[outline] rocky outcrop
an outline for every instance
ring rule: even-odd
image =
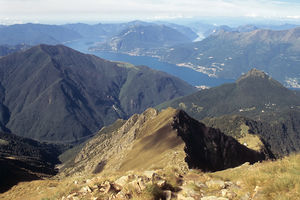
[[[169,108],[158,113],[155,109],[150,108],[140,115],[136,114],[117,128],[106,134],[100,133],[86,144],[72,161],[62,171],[60,175],[66,176],[78,173],[104,173],[125,172],[133,170],[141,171],[146,170],[160,169],[170,167],[178,167],[180,171],[185,172],[189,169],[196,168],[205,171],[215,171],[237,166],[247,162],[253,163],[265,159],[264,153],[249,149],[230,136],[226,136],[217,129],[210,128],[188,116],[184,111]]]
[[[186,175],[182,175],[174,173],[167,176],[164,175],[165,171],[159,170],[154,171],[145,171],[138,174],[130,173],[110,181],[106,180],[105,181],[99,180],[102,177],[96,177],[91,180],[87,180],[80,184],[76,183],[76,187],[78,189],[61,197],[61,200],[88,199],[100,200],[101,199],[114,200],[112,199],[121,200],[127,200],[139,198],[146,199],[156,199],[169,200],[173,199],[182,200],[224,200],[235,199],[237,196],[236,192],[240,190],[240,186],[236,183],[228,181],[224,181],[219,179],[213,179],[204,174],[189,173]],[[170,177],[174,178],[177,182],[175,185],[170,184]],[[255,190],[253,195],[256,195]]]
[[[227,84],[217,87],[205,90],[199,91],[193,94],[167,102],[157,107],[162,108],[170,106],[174,108],[178,108],[182,109],[195,119],[202,120],[212,118],[218,118],[221,120],[212,120],[208,125],[221,129],[224,134],[228,133],[238,139],[241,129],[237,126],[240,120],[244,121],[243,125],[248,126],[246,133],[258,136],[262,143],[266,146],[265,150],[268,154],[270,149],[276,158],[278,158],[291,153],[300,151],[299,135],[300,107],[299,105],[300,99],[296,92],[286,88],[277,81],[261,71],[253,69],[239,79],[235,83]],[[242,117],[243,119],[235,118],[234,116]],[[235,135],[232,135],[232,131],[235,131]]]
[[[148,124],[159,122],[158,112],[154,109],[150,108],[141,114],[136,114],[129,118],[123,125],[108,133],[103,134],[102,130],[92,139],[86,143],[86,144],[77,155],[74,160],[69,163],[69,166],[63,169],[60,175],[68,175],[76,173],[99,173],[104,170],[110,172],[132,168],[129,165],[137,158],[136,165],[142,167],[140,164],[148,161],[143,159],[142,153],[148,150],[140,151],[136,149],[143,148],[145,147],[140,145],[140,141],[144,142],[142,138],[146,138],[148,142],[152,141],[150,135],[154,134],[157,128],[152,126],[150,128]],[[165,125],[166,120],[162,120],[161,123]],[[154,154],[153,153],[152,157],[159,156]],[[139,154],[136,158],[135,153]],[[159,114],[165,119],[167,118]],[[167,135],[170,132],[166,132]],[[159,125],[158,129],[160,129]]]
[[[184,111],[179,110],[174,118],[173,128],[174,127],[185,143],[185,148],[186,156],[185,160],[188,164],[190,168],[197,168],[206,171],[214,171],[226,169],[231,167],[235,167],[242,164],[246,162],[254,163],[265,159],[265,154],[249,149],[245,146],[241,144],[232,137],[226,135],[222,133],[217,129],[207,127],[203,124],[192,118],[187,115]]]

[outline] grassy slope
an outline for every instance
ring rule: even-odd
[[[181,138],[177,136],[176,131],[172,129],[171,123],[172,123],[176,110],[172,109],[168,109],[164,112],[161,112],[155,119],[150,121],[141,129],[140,134],[142,134],[135,143],[130,151],[129,151],[120,168],[120,171],[125,171],[139,169],[139,170],[153,168],[151,169],[159,168],[163,168],[172,163],[179,163],[179,160],[184,160],[185,155],[183,150],[184,144]],[[174,154],[175,151],[179,154]]]
[[[218,177],[225,180],[236,181],[234,182],[240,181],[242,185],[242,191],[239,193],[245,193],[249,191],[254,191],[257,186],[260,188],[259,193],[260,199],[276,199],[281,200],[294,199],[298,199],[300,195],[300,153],[295,155],[291,155],[282,159],[275,161],[268,161],[261,163],[257,163],[251,166],[249,165],[243,165],[243,166],[214,173],[211,174],[212,177]]]
[[[239,167],[213,173],[205,173],[195,170],[191,171],[184,175],[184,178],[188,180],[191,176],[197,181],[204,182],[211,179],[219,179],[232,182],[240,186],[235,189],[237,196],[233,198],[235,200],[240,199],[246,195],[257,200],[297,200],[300,194],[300,185],[299,181],[300,177],[300,154],[291,155],[280,160],[257,163],[254,165],[244,165]],[[78,191],[83,185],[88,185],[85,180],[95,178],[96,184],[106,180],[112,181],[125,174],[115,174],[105,174],[105,176],[94,175],[92,176],[86,176],[70,177],[60,180],[40,180],[27,183],[21,183],[13,188],[9,191],[0,195],[0,200],[6,200],[13,199],[18,200],[25,199],[30,200],[49,199],[61,199],[62,196]],[[221,188],[203,188],[204,191],[213,195],[220,196]],[[140,194],[137,199],[154,199],[153,194],[148,192]],[[162,171],[166,175],[167,180],[171,180],[175,178],[174,172],[166,171]],[[201,190],[195,186],[194,191]],[[171,181],[173,187],[177,184]],[[133,173],[139,174],[139,172],[131,171]],[[78,184],[74,184],[74,180],[78,182]]]

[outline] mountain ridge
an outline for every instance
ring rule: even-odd
[[[213,88],[204,90],[166,102],[158,106],[159,109],[170,107],[185,110],[191,116],[198,120],[210,121],[209,125],[217,128],[221,128],[226,134],[232,135],[231,131],[235,131],[235,137],[237,140],[244,128],[246,133],[251,133],[257,135],[262,138],[262,142],[266,144],[276,157],[281,157],[300,150],[300,143],[298,143],[299,133],[297,128],[300,114],[299,105],[300,100],[299,95],[293,91],[286,88],[277,81],[260,71],[252,70],[243,76],[234,83],[228,84]],[[239,118],[232,118],[229,116],[240,116],[246,118],[242,124],[238,123]],[[229,123],[237,124],[232,129],[224,126]],[[216,118],[213,121],[208,120]]]
[[[120,52],[132,55],[146,55],[160,52],[161,49],[167,48],[173,45],[192,41],[190,34],[188,30],[189,35],[185,35],[186,30],[180,26],[170,26],[162,24],[138,24],[140,23],[132,25],[134,26],[129,26],[110,38],[105,42],[100,43],[96,46],[90,47],[90,50],[95,51],[107,51]]]
[[[30,45],[36,45],[41,43],[56,44],[72,40],[81,38],[82,36],[76,32],[57,25],[50,25],[38,24],[28,23],[26,24],[17,24],[9,26],[6,26],[0,29],[0,44],[13,45],[25,44]]]
[[[153,106],[163,101],[195,91],[196,89],[182,81],[167,74],[152,70],[146,67],[137,67],[124,63],[107,61],[92,55],[83,54],[61,45],[56,46],[40,45],[26,51],[7,56],[0,59],[0,80],[4,93],[1,103],[9,110],[9,116],[5,115],[5,108],[2,114],[7,117],[3,120],[5,126],[16,134],[46,141],[75,141],[79,138],[88,138],[91,134],[100,129],[103,125],[107,125],[119,118],[125,118],[135,113],[141,112],[149,106]],[[132,95],[126,98],[127,93]],[[144,86],[140,84],[144,80]],[[47,124],[42,123],[47,120]],[[123,87],[126,83],[127,87]]]
[[[59,176],[68,176],[76,174],[95,173],[103,173],[124,172],[132,170],[140,171],[176,166],[184,171],[190,168],[196,168],[205,171],[215,171],[237,166],[246,162],[253,163],[267,158],[264,152],[256,151],[249,149],[235,140],[234,138],[225,135],[218,130],[210,128],[188,116],[184,111],[169,108],[157,113],[155,109],[149,108],[143,113],[138,115],[134,115],[126,121],[118,125],[111,125],[115,127],[111,132],[104,134],[100,132],[85,144],[78,154],[70,160],[63,166]]]
[[[223,78],[236,79],[242,74],[248,72],[252,67],[266,72],[279,81],[289,87],[293,87],[298,88],[299,84],[298,69],[294,67],[299,64],[299,54],[300,28],[297,27],[292,29],[279,31],[260,29],[248,32],[231,32],[221,31],[208,37],[201,41],[173,46],[169,49],[159,52],[158,56],[161,60],[175,64],[179,66],[185,66],[206,74],[210,76]]]

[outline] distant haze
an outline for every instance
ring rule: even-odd
[[[8,24],[32,22],[37,23],[55,23],[78,22],[117,21],[125,21],[137,19],[144,20],[155,20],[186,19],[197,17],[240,17],[255,18],[289,20],[295,21],[300,19],[300,2],[297,0],[210,0],[121,0],[84,0],[86,1],[78,0],[0,0],[0,24]]]

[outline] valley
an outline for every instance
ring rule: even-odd
[[[164,101],[194,92],[196,89],[179,79],[165,73],[153,70],[145,66],[136,66],[126,63],[107,61],[92,55],[84,54],[64,46],[39,45],[25,51],[7,56],[0,60],[1,112],[1,130],[13,132],[18,135],[46,142],[79,143],[84,141],[103,126],[108,125],[120,118],[125,119],[135,113],[141,112]]]
[[[167,73],[177,77],[181,79],[194,86],[206,86],[211,87],[220,85],[226,83],[232,82],[235,80],[230,79],[216,78],[208,76],[202,72],[198,72],[192,69],[185,68],[183,67],[179,67],[175,65],[170,63],[164,62],[155,57],[138,55],[129,55],[124,52],[120,53],[113,52],[109,51],[105,51],[89,50],[91,44],[93,44],[95,39],[82,39],[66,43],[68,47],[75,49],[81,52],[95,55],[108,60],[114,61],[118,61],[131,63],[135,65],[145,65],[153,69],[166,72]]]
[[[131,6],[130,13],[143,14],[164,10],[164,14],[175,8],[169,3],[143,1],[142,11],[135,12],[140,3],[129,0],[115,4],[113,0],[106,3],[88,0],[79,6],[91,5],[89,10],[84,11],[86,20],[76,20],[76,16],[82,14],[79,7],[71,12],[73,18],[64,18],[63,23],[33,23],[24,16],[24,20],[1,25],[1,14],[6,14],[14,9],[1,10],[4,5],[12,4],[29,12],[45,3],[40,2],[29,8],[33,1],[26,1],[21,5],[17,0],[0,4],[0,200],[199,200],[299,200],[300,194],[300,91],[299,51],[300,29],[297,20],[287,21],[283,18],[274,21],[264,18],[261,22],[255,17],[228,18],[215,16],[200,20],[184,16],[160,20],[161,14],[154,20],[141,20],[127,21],[123,10]],[[86,23],[93,18],[93,10],[98,10],[97,5],[103,5],[103,10],[97,16],[122,14],[122,20]],[[220,11],[240,7],[246,3],[237,4],[233,1],[210,1],[215,5],[222,5]],[[74,7],[54,0],[52,5],[38,13],[37,17],[47,10],[62,10]],[[182,12],[192,4],[199,11],[206,2],[188,1],[179,5]],[[58,11],[51,15],[61,19]],[[76,0],[70,4],[78,5]]]
[[[115,199],[216,199],[220,200],[245,198],[250,199],[276,199],[280,196],[285,198],[296,199],[299,192],[298,174],[299,170],[299,154],[293,154],[281,159],[264,161],[251,164],[253,160],[245,163],[240,166],[214,172],[205,172],[201,169],[221,166],[227,168],[226,163],[231,165],[234,163],[226,161],[240,155],[235,152],[241,152],[240,147],[245,153],[240,159],[252,159],[247,154],[260,155],[269,154],[261,148],[254,150],[250,150],[242,144],[238,144],[234,139],[224,135],[218,130],[206,127],[183,112],[169,108],[158,113],[155,109],[150,109],[139,115],[135,115],[126,121],[117,121],[112,125],[99,131],[97,135],[83,145],[79,151],[65,152],[69,159],[61,168],[60,173],[50,179],[21,182],[10,190],[0,195],[0,199]],[[203,149],[206,153],[201,153],[189,161],[190,157],[197,152],[190,149],[189,136],[195,137],[199,134],[204,134],[196,144],[204,139],[206,145]],[[200,164],[200,169],[193,169],[196,165],[188,162],[201,159],[205,159]],[[226,141],[227,139],[228,144],[214,146],[215,142]],[[214,148],[232,148],[234,145],[234,149],[227,151],[220,151]],[[197,125],[201,130],[192,128]],[[215,160],[214,156],[223,156]],[[265,158],[258,156],[259,160]],[[248,174],[242,177],[241,174]],[[224,138],[219,140],[219,136]],[[273,190],[274,186],[278,189]],[[220,163],[223,159],[224,163]]]

